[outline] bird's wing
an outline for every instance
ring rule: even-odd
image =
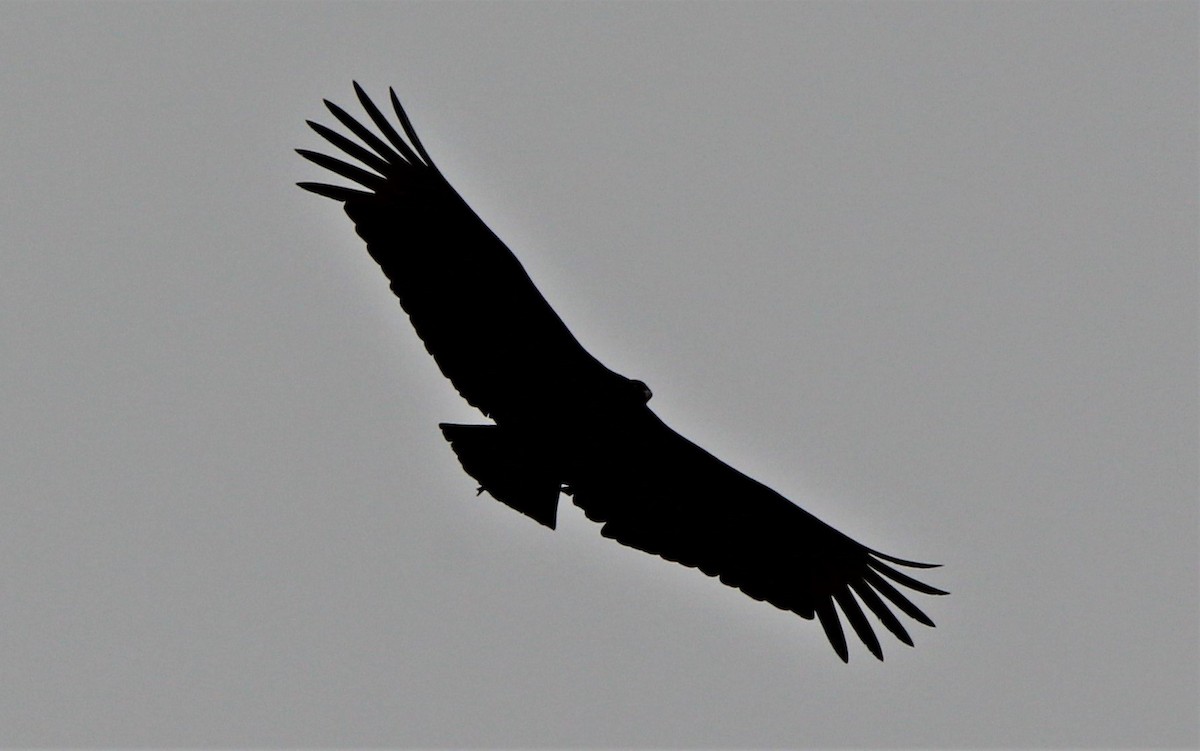
[[[359,142],[310,120],[309,125],[332,145],[357,161],[358,165],[308,150],[297,150],[303,157],[359,185],[353,188],[310,182],[298,184],[305,190],[343,202],[371,256],[379,263],[417,332],[444,374],[469,403],[491,416],[529,406],[529,402],[544,398],[548,374],[611,374],[581,346],[534,285],[520,263],[444,179],[419,140],[394,92],[390,92],[392,105],[407,142],[355,82],[357,96],[382,138],[329,101],[324,102],[333,115]]]
[[[935,565],[902,560],[871,550],[829,526],[764,485],[744,475],[676,433],[646,408],[629,427],[630,436],[613,436],[609,449],[601,448],[603,471],[573,479],[568,491],[590,519],[603,523],[602,534],[630,546],[700,570],[752,596],[809,619],[818,617],[833,648],[845,662],[849,657],[838,609],[870,652],[882,660],[882,649],[862,606],[899,640],[911,646],[912,640],[893,608],[930,627],[935,624],[895,586],[933,595],[947,594],[899,572],[894,566],[931,568]]]

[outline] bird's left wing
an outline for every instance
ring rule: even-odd
[[[297,150],[303,157],[358,185],[351,187],[312,182],[299,183],[305,190],[343,202],[370,254],[379,264],[416,331],[441,370],[468,402],[495,419],[553,405],[557,394],[581,390],[588,385],[624,382],[583,348],[535,286],[517,259],[464,201],[432,162],[393,91],[390,102],[405,139],[355,82],[355,90],[377,133],[326,100],[330,112],[357,140],[310,120],[309,126],[356,164],[306,149]]]
[[[935,624],[894,585],[931,595],[947,594],[897,571],[896,566],[932,569],[933,565],[903,560],[874,551],[831,527],[762,484],[737,471],[672,430],[647,408],[629,426],[628,434],[597,448],[600,471],[575,478],[567,491],[590,519],[603,523],[602,534],[624,544],[703,571],[757,599],[821,622],[829,641],[843,661],[849,657],[838,609],[867,648],[881,660],[883,650],[861,605],[902,642],[911,646],[913,641],[892,608],[930,627]]]

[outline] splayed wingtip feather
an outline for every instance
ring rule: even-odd
[[[348,155],[357,159],[371,168],[382,174],[390,174],[393,170],[392,166],[373,152],[352,141],[339,133],[319,123],[312,121],[306,121],[309,126],[324,139]]]
[[[863,602],[876,616],[879,620],[897,639],[911,647],[914,643],[904,626],[887,605],[870,586],[862,582],[851,582],[850,586]]]
[[[369,197],[374,194],[347,188],[320,183],[310,182],[297,182],[297,186],[305,190],[321,196],[344,202],[355,199]]]
[[[906,567],[925,569],[940,568],[942,564],[920,562],[899,558],[895,556],[889,555],[873,549],[867,548],[868,552],[874,556],[886,560],[891,563]]]
[[[882,562],[868,558],[868,565],[890,579],[918,592],[931,595],[945,595],[949,592],[928,585],[898,571]]]
[[[815,609],[816,614],[833,649],[846,664],[849,660],[848,647],[845,636],[831,598],[822,600]]]
[[[389,146],[362,124],[335,104],[328,100],[324,100],[326,106],[337,119],[383,159],[394,166],[404,166],[408,163]]]
[[[321,153],[303,149],[296,149],[296,152],[304,158],[341,176],[373,190],[380,190],[387,182],[386,178],[358,167]]]
[[[935,626],[933,621],[887,581],[872,569],[866,569],[862,578],[903,612],[919,622],[931,627]]]
[[[419,164],[420,160],[409,145],[404,141],[361,87],[355,84],[355,90],[361,105],[371,119],[404,160],[411,164]]]
[[[848,588],[835,591],[834,598],[855,632],[862,642],[877,659],[883,660],[882,647],[868,620],[852,594]]]
[[[414,147],[427,165],[436,169],[433,162],[414,129],[393,88],[389,88],[389,92],[391,103],[405,133],[412,142]]]

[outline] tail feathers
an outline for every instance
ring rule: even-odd
[[[479,492],[486,491],[496,499],[523,514],[552,529],[556,528],[556,514],[561,484],[545,467],[495,425],[460,425],[443,423],[439,426],[465,471],[480,484]]]

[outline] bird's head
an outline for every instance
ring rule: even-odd
[[[651,390],[642,380],[630,379],[630,383],[635,392],[641,404],[645,404],[652,398],[653,394]]]

